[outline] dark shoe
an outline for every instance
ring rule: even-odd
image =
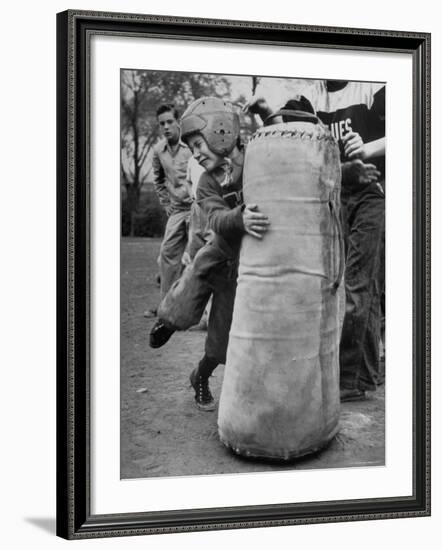
[[[147,318],[153,318],[157,317],[157,309],[147,309],[143,314],[144,317]]]
[[[366,391],[357,389],[341,389],[340,392],[340,402],[362,401],[367,399]]]
[[[158,348],[164,345],[170,338],[175,331],[175,329],[171,328],[162,321],[158,320],[155,324],[151,330],[149,338],[150,347],[154,348]]]
[[[208,379],[201,377],[198,373],[198,368],[195,368],[190,377],[190,381],[191,385],[195,391],[195,399],[197,406],[200,410],[209,411],[215,410],[215,403],[212,395],[209,388]]]

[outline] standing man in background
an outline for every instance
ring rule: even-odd
[[[314,112],[322,122],[328,126],[340,148],[342,175],[341,204],[346,251],[345,281],[346,307],[340,345],[340,391],[341,401],[365,400],[367,391],[373,391],[383,380],[383,375],[380,371],[381,304],[384,276],[385,201],[385,84],[340,80],[320,80],[302,90],[306,97],[301,96],[295,101],[291,100],[282,108]],[[259,115],[266,126],[272,113],[264,97],[256,95],[245,108]],[[272,119],[272,123],[279,122],[281,117]]]
[[[178,113],[173,104],[163,104],[158,109],[156,113],[161,133],[163,137],[155,147],[153,157],[154,187],[161,205],[165,210],[168,217],[159,256],[160,290],[162,300],[172,285],[179,277],[183,268],[182,259],[188,240],[188,229],[192,200],[186,180],[188,163],[191,153],[188,147],[180,140],[180,130]],[[148,317],[156,316],[156,310],[147,310],[144,315]]]
[[[341,402],[365,399],[367,390],[372,391],[382,382],[379,370],[379,350],[381,322],[381,300],[384,267],[385,209],[385,84],[340,80],[318,81],[311,95],[311,101],[319,118],[328,126],[340,147],[342,167],[342,184],[341,199],[346,249],[345,285],[346,295],[346,308],[340,346],[340,372]]]

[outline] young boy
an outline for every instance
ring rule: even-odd
[[[242,177],[244,153],[239,141],[239,117],[229,102],[215,97],[208,97],[197,100],[188,107],[181,120],[181,138],[190,148],[194,157],[205,170],[200,179],[197,190],[197,201],[207,218],[208,226],[213,232],[212,238],[196,255],[192,264],[165,298],[165,309],[173,310],[179,304],[181,312],[187,308],[197,319],[212,294],[212,301],[204,354],[197,368],[192,371],[190,378],[198,408],[205,411],[214,410],[215,406],[210,390],[208,380],[217,365],[225,363],[236,288],[237,266],[242,234],[247,233],[260,240],[268,228],[269,222],[266,216],[258,211],[257,205],[252,204],[244,206],[242,196]],[[150,341],[151,347],[159,347],[167,341],[179,325],[163,320],[160,313],[160,319],[151,331]]]
[[[163,240],[161,244],[159,261],[161,284],[161,299],[165,296],[171,286],[179,277],[182,271],[182,257],[188,241],[188,228],[192,201],[188,191],[186,179],[188,161],[191,156],[188,149],[180,138],[179,115],[173,104],[164,104],[157,109],[157,116],[158,122],[163,138],[154,148],[154,152],[152,164],[154,175],[154,186],[160,202],[166,211],[168,217]]]

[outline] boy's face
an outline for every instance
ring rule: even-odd
[[[201,134],[194,134],[187,139],[187,143],[192,152],[193,156],[197,161],[207,172],[211,172],[224,163],[224,158],[210,150],[205,139]]]
[[[158,121],[162,135],[166,138],[168,142],[172,143],[176,143],[178,141],[180,133],[180,129],[178,121],[176,120],[172,111],[167,111],[158,115]]]

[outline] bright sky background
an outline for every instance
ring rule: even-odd
[[[255,94],[264,96],[273,111],[283,106],[289,98],[293,98],[293,96],[302,93],[303,90],[310,85],[313,81],[304,79],[260,77]],[[252,76],[225,76],[231,82],[232,100],[235,100],[241,93],[248,99],[252,96]]]

